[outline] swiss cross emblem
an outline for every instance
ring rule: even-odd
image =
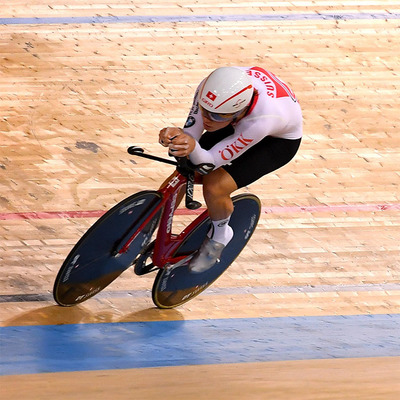
[[[212,101],[214,101],[215,100],[217,96],[213,93],[210,91],[206,94],[206,97],[210,99]]]

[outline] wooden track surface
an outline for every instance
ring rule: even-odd
[[[399,18],[373,18],[373,14],[400,12],[400,1],[367,1],[357,6],[353,1],[256,2],[183,0],[176,2],[98,0],[92,3],[79,0],[45,1],[0,0],[1,18],[10,20],[0,30],[0,290],[10,297],[1,304],[0,321],[2,326],[220,318],[309,316],[399,313],[400,301],[400,190],[400,115],[400,59]],[[75,211],[103,211],[137,190],[156,189],[173,168],[129,156],[124,150],[133,143],[163,157],[166,151],[156,142],[161,127],[184,124],[197,83],[214,68],[224,65],[259,65],[270,70],[291,85],[300,101],[304,117],[304,139],[298,155],[290,164],[241,191],[258,194],[265,208],[258,228],[249,245],[229,270],[202,296],[171,312],[153,309],[150,292],[153,277],[136,277],[129,269],[101,295],[73,309],[60,309],[51,299],[52,284],[59,267],[73,244],[96,219],[66,217]],[[235,397],[233,390],[209,391],[214,398],[264,398],[267,393],[277,399],[397,398],[398,358],[364,360],[302,361],[245,365],[178,367],[182,374],[231,377],[234,382],[241,373],[250,397]],[[17,18],[83,17],[87,16],[167,17],[164,21],[133,23],[69,23],[11,24]],[[2,376],[10,395],[4,398],[46,398],[35,394],[46,375]],[[208,15],[236,16],[236,20],[205,20],[176,22],[172,16],[192,18]],[[257,372],[260,367],[265,374],[280,374],[276,381],[281,390],[263,385]],[[79,372],[66,376],[53,374],[54,387],[67,386],[70,379],[79,379]],[[362,12],[370,18],[310,18],[321,13],[358,15]],[[204,382],[188,379],[179,396],[189,395]],[[152,382],[142,382],[139,399],[154,398]],[[315,375],[315,368],[325,373],[308,394],[306,380]],[[157,381],[171,384],[161,368],[148,373]],[[109,371],[106,376],[126,382],[131,372]],[[174,221],[177,231],[194,217],[183,213]],[[128,398],[119,385],[110,385],[114,398]],[[242,18],[249,15],[287,16],[278,20]],[[97,379],[102,373],[84,372],[85,379]],[[31,397],[19,397],[18,389],[29,390]],[[58,218],[50,219],[44,212],[59,211]],[[347,381],[347,371],[355,371],[355,380]],[[297,391],[285,383],[290,375]],[[126,293],[137,290],[134,302]],[[35,217],[23,218],[21,213],[36,213]]]
[[[9,384],[5,393],[7,399],[18,399],[22,392],[28,399],[38,387],[42,388],[40,399],[56,398],[61,400],[74,398],[77,394],[83,398],[95,398],[101,400],[108,400],[111,392],[116,400],[135,398],[153,399],[161,396],[167,400],[180,400],[188,398],[202,400],[215,399],[253,399],[262,400],[269,397],[280,400],[292,399],[317,400],[334,399],[365,400],[381,400],[396,399],[400,389],[397,371],[400,366],[399,360],[394,358],[376,359],[324,360],[281,362],[275,362],[263,364],[237,364],[178,367],[114,371],[91,371],[83,373],[74,372],[58,374],[47,374],[0,377],[0,383],[6,379]],[[91,385],[91,397],[84,397]],[[177,384],[178,378],[183,383]]]

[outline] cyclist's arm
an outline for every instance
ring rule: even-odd
[[[189,158],[193,164],[207,163],[215,164],[215,168],[228,164],[267,136],[273,135],[283,129],[287,122],[278,115],[264,115],[254,118],[249,117],[239,122],[235,128],[235,133],[227,138],[219,142],[209,150],[202,149],[197,141],[195,147]]]
[[[204,131],[203,118],[202,120],[201,112],[199,108],[198,99],[199,90],[202,83],[201,82],[195,93],[192,106],[187,118],[185,125],[183,129],[184,133],[185,133],[191,136],[197,141],[199,140]]]
[[[194,149],[190,154],[189,157],[190,160],[193,164],[198,165],[202,163],[210,163],[214,165],[215,165],[215,160],[213,155],[211,151],[208,151],[202,148],[198,142],[196,141]]]

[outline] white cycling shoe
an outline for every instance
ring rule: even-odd
[[[223,251],[226,246],[225,245],[207,237],[206,237],[199,250],[189,263],[189,268],[190,272],[197,273],[201,273],[206,271],[212,267],[220,261],[220,257]]]

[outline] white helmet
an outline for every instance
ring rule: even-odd
[[[224,114],[236,113],[242,110],[250,104],[254,90],[250,76],[242,69],[235,67],[222,67],[213,71],[205,80],[200,90],[199,97],[199,103],[202,108],[213,113]]]

